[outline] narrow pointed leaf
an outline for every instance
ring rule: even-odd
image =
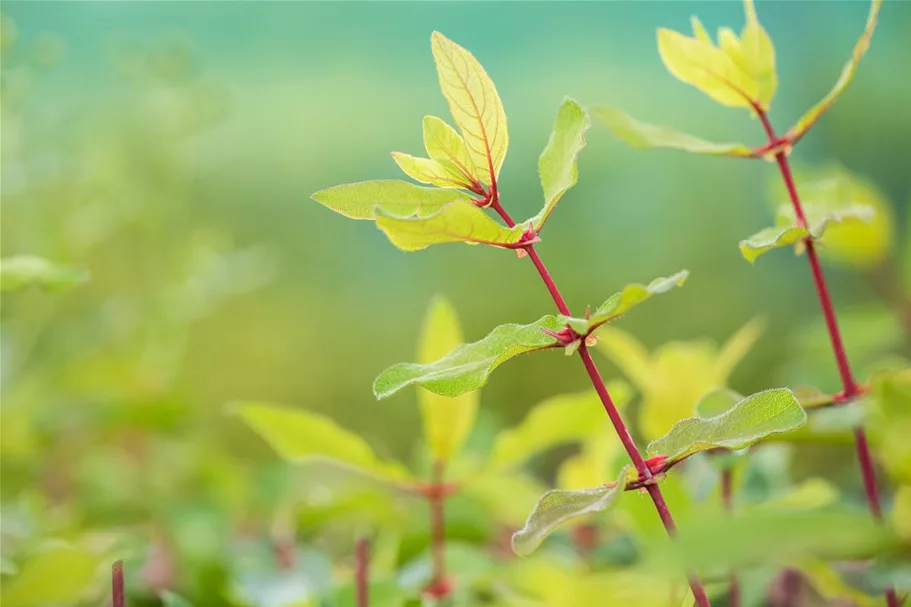
[[[744,0],[746,19],[746,24],[741,35],[740,46],[745,69],[750,76],[756,81],[758,88],[758,100],[761,107],[767,110],[770,106],[777,88],[777,78],[774,46],[768,34],[759,23],[753,0]]]
[[[788,132],[788,138],[794,143],[799,140],[834,103],[849,85],[853,78],[860,61],[868,49],[878,20],[878,16],[882,5],[882,0],[872,0],[864,31],[853,49],[852,56],[848,63],[844,66],[838,80],[831,91],[819,102],[806,112]]]
[[[701,451],[716,448],[735,450],[744,448],[769,435],[786,432],[802,426],[808,417],[790,390],[782,388],[764,391],[749,396],[730,409],[714,417],[706,418],[690,418],[678,421],[665,436],[649,444],[647,451],[650,456],[661,454],[667,456],[669,462],[678,461]]]
[[[313,200],[349,218],[369,220],[376,219],[378,210],[387,215],[404,218],[414,216],[426,216],[437,212],[446,205],[456,201],[471,201],[471,196],[463,191],[456,189],[426,188],[402,180],[377,180],[340,185],[316,192],[312,196]]]
[[[20,290],[28,287],[35,286],[50,290],[60,290],[79,285],[87,281],[89,277],[88,272],[83,269],[57,264],[46,259],[30,255],[17,256],[0,259],[0,291],[5,292]]]
[[[434,362],[426,364],[410,363],[401,363],[384,370],[374,382],[374,393],[378,399],[386,398],[411,385],[420,385],[434,393],[446,396],[456,396],[483,387],[494,369],[504,362],[520,354],[557,346],[556,340],[541,329],[554,331],[560,329],[555,316],[545,316],[534,322],[526,325],[512,324],[500,325],[480,341],[460,345],[445,356]]]
[[[520,556],[526,556],[538,548],[544,540],[549,535],[562,524],[586,515],[611,509],[616,505],[617,498],[624,493],[625,485],[636,476],[629,465],[623,469],[616,483],[582,490],[551,490],[544,494],[527,520],[523,528],[512,536],[512,545],[514,552]]]
[[[399,481],[408,479],[411,475],[400,463],[381,460],[363,438],[341,427],[329,418],[313,412],[263,403],[249,402],[231,404],[229,409],[265,440],[284,459],[298,464],[316,460],[328,461],[361,471],[365,474],[383,480]]]
[[[577,102],[571,99],[565,99],[559,110],[550,139],[539,159],[539,172],[544,193],[545,206],[531,221],[536,230],[540,230],[563,195],[578,182],[577,158],[585,144],[585,134],[591,125],[590,117]]]
[[[450,170],[449,166],[437,160],[417,157],[398,152],[392,152],[392,157],[405,174],[419,182],[444,188],[457,187],[455,188],[467,187],[471,185],[465,176],[457,171]]]
[[[10,579],[4,579],[2,590],[2,606],[7,607],[42,607],[59,604],[78,604],[92,585],[101,560],[92,554],[76,548],[64,545],[54,545],[32,556],[24,562],[18,573]]]
[[[695,16],[691,16],[691,24],[695,38],[703,42],[708,44],[712,44],[711,38],[700,20]]]
[[[611,296],[587,319],[561,317],[561,319],[571,326],[579,334],[586,335],[596,328],[621,316],[638,305],[649,299],[654,295],[661,294],[684,284],[688,276],[688,271],[684,270],[670,276],[657,278],[647,285],[637,284],[627,285],[622,291]]]
[[[633,147],[642,149],[653,148],[662,148],[678,150],[697,154],[717,156],[751,157],[756,154],[744,144],[734,143],[720,143],[710,142],[675,130],[669,127],[640,122],[621,110],[611,107],[601,106],[590,109],[592,117],[605,126],[617,137]]]
[[[387,215],[382,210],[377,210],[377,225],[395,246],[405,251],[417,251],[435,244],[458,242],[469,244],[484,244],[508,248],[521,241],[525,228],[520,225],[510,228],[503,226],[492,219],[481,209],[472,202],[459,201],[445,206],[438,212],[430,216],[419,218],[403,218]]]
[[[430,450],[437,461],[447,462],[463,443],[474,425],[479,400],[477,391],[470,392],[451,398],[432,393],[422,388],[418,388],[424,432]],[[420,340],[418,359],[419,363],[430,363],[443,357],[463,342],[460,325],[455,311],[450,303],[445,299],[438,297],[433,300],[425,318]]]
[[[470,182],[478,182],[478,173],[470,157],[465,143],[461,136],[448,124],[443,120],[434,116],[425,116],[423,123],[423,138],[426,151],[430,158],[439,161],[445,161],[458,169],[466,178]]]
[[[468,151],[469,158],[484,182],[490,184],[495,182],[506,155],[508,140],[506,115],[494,84],[482,66],[471,53],[438,32],[434,32],[431,39],[432,50],[438,73],[441,90],[448,102],[454,119],[460,130]]]

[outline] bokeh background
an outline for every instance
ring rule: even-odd
[[[502,200],[514,217],[534,214],[542,202],[536,167],[561,98],[623,106],[644,121],[664,123],[713,140],[762,144],[761,126],[742,111],[723,109],[665,73],[654,44],[657,25],[686,30],[694,13],[710,28],[743,23],[739,2],[263,2],[73,3],[8,1],[2,7],[2,255],[34,254],[89,269],[91,281],[67,293],[24,292],[4,296],[2,314],[2,498],[8,512],[30,511],[31,530],[129,525],[213,544],[228,528],[268,526],[285,470],[260,440],[223,411],[225,403],[239,399],[267,400],[324,412],[361,434],[381,453],[412,458],[421,423],[414,393],[377,403],[371,393],[372,378],[387,365],[413,358],[421,317],[434,293],[451,298],[472,341],[502,322],[529,322],[553,308],[531,265],[501,251],[453,244],[411,255],[395,250],[370,223],[348,221],[310,200],[311,192],[340,183],[400,176],[389,151],[421,152],[421,117],[449,114],[438,88],[428,37],[436,29],[474,52],[496,83],[508,115],[511,144],[501,179]],[[777,171],[767,163],[630,150],[596,125],[580,158],[580,182],[563,200],[539,249],[574,310],[599,302],[626,283],[690,269],[686,288],[651,302],[621,323],[650,347],[670,340],[725,339],[753,317],[764,316],[767,330],[730,382],[744,393],[797,381],[836,391],[834,365],[822,354],[809,364],[798,354],[820,347],[820,316],[805,261],[782,251],[749,266],[740,258],[736,243],[773,220],[767,190]],[[897,307],[907,240],[911,82],[904,74],[910,54],[911,2],[886,1],[872,47],[851,87],[791,156],[799,167],[833,160],[877,185],[894,210],[894,255],[874,269],[827,265],[835,300],[847,316],[847,348],[861,360],[870,341],[880,354],[906,348]],[[864,1],[758,2],[760,17],[776,44],[781,85],[770,116],[781,132],[830,89],[862,28],[868,6]],[[471,443],[482,448],[494,429],[518,419],[539,399],[587,385],[581,366],[552,354],[517,359],[500,370],[482,393],[480,423]],[[7,515],[2,524],[7,543],[26,535]],[[552,467],[547,458],[537,464],[545,476]],[[619,373],[602,358],[606,375]]]

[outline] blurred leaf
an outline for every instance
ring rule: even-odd
[[[780,435],[770,437],[770,440],[795,443],[846,445],[853,444],[854,440],[854,431],[864,423],[864,408],[857,403],[852,403],[829,408],[823,408],[811,409],[808,413],[807,422],[804,426]]]
[[[846,601],[857,607],[874,607],[882,604],[882,597],[873,597],[849,585],[830,564],[815,559],[800,564],[797,568],[818,594],[827,601]]]
[[[891,555],[878,557],[873,560],[867,572],[866,578],[871,587],[877,591],[882,592],[889,588],[893,588],[900,593],[906,593],[911,591],[911,558],[905,553],[895,556]]]
[[[622,449],[622,445],[619,440],[600,432],[584,441],[579,453],[564,460],[557,471],[556,488],[567,490],[574,490],[594,486],[611,476],[612,462],[614,458]],[[612,397],[616,400],[615,392],[611,391]]]
[[[624,287],[622,291],[614,294],[601,304],[589,318],[579,318],[561,317],[561,322],[565,322],[581,335],[587,335],[602,325],[618,318],[654,295],[665,293],[684,284],[689,274],[685,269],[668,277],[660,277],[655,279],[647,285],[637,284],[631,284]]]
[[[896,482],[906,485],[911,484],[911,443],[908,439],[911,434],[911,368],[900,371],[879,373],[874,377],[866,404],[867,415],[866,426],[875,452],[886,471]]]
[[[425,438],[435,459],[442,462],[448,461],[464,442],[474,425],[479,397],[476,391],[466,393],[452,398],[435,394],[422,388],[418,388]],[[419,345],[418,362],[424,364],[431,363],[445,356],[463,342],[457,315],[450,302],[438,296],[432,301],[425,317]]]
[[[754,510],[780,511],[785,510],[814,510],[837,503],[838,499],[838,490],[832,483],[820,478],[810,478],[798,484],[790,487],[785,492],[754,505],[745,507]]]
[[[232,404],[230,409],[272,446],[280,456],[289,461],[299,463],[317,459],[332,460],[342,465],[362,470],[365,474],[386,480],[399,481],[410,479],[410,474],[400,463],[380,460],[364,439],[340,427],[332,420],[316,413],[263,403],[243,402]]]
[[[613,507],[618,496],[623,493],[628,482],[636,478],[636,474],[631,466],[626,466],[618,477],[617,483],[611,486],[604,485],[588,489],[576,490],[551,490],[544,494],[528,518],[524,527],[513,535],[512,540],[513,550],[520,556],[526,556],[538,548],[545,538],[559,526],[571,520],[591,513],[604,511]]]
[[[759,105],[764,108],[769,108],[777,87],[777,78],[774,46],[768,34],[760,24],[757,17],[753,0],[744,0],[744,5],[746,17],[746,24],[741,34],[740,45],[744,70],[756,81],[758,89],[758,97]]]
[[[741,449],[771,434],[785,432],[805,424],[807,416],[790,390],[782,388],[760,392],[747,397],[730,410],[711,418],[690,418],[678,422],[667,435],[649,444],[647,451],[651,457],[662,453],[671,462],[683,459],[697,452],[714,448]]]
[[[698,417],[705,418],[711,418],[726,412],[731,409],[744,399],[744,396],[732,390],[725,388],[717,388],[703,396],[696,404],[695,410]]]
[[[891,515],[892,521],[898,534],[907,542],[911,543],[911,485],[902,485],[897,490],[894,497],[893,508]]]
[[[483,505],[484,509],[498,522],[515,529],[522,524],[539,497],[546,489],[542,483],[530,475],[518,470],[512,470],[499,474],[486,474],[465,482],[461,492]]]
[[[63,545],[54,545],[32,556],[23,564],[18,574],[8,580],[4,580],[2,592],[2,604],[6,607],[40,607],[60,603],[76,603],[91,586],[100,563],[100,559],[94,555],[79,549]]]
[[[447,204],[457,201],[471,201],[471,196],[462,190],[447,188],[429,188],[418,186],[406,181],[394,180],[380,180],[353,183],[336,186],[316,192],[312,196],[313,200],[347,217],[354,219],[375,220],[379,210],[389,216],[406,218],[414,216],[423,217],[436,213]]]
[[[472,54],[440,33],[435,31],[430,40],[439,78],[440,87],[448,103],[454,119],[465,141],[469,155],[478,175],[488,175],[490,179],[481,179],[489,185],[495,183],[507,152],[508,138],[506,115],[494,84],[482,66]]]
[[[417,218],[401,218],[384,214],[382,210],[377,210],[376,224],[395,246],[405,251],[417,251],[432,245],[453,242],[462,242],[468,244],[485,244],[507,248],[518,243],[522,238],[525,227],[518,225],[511,228],[500,225],[475,204],[469,201],[460,201],[447,205],[433,215]]]
[[[368,598],[370,607],[399,607],[404,605],[406,598],[405,594],[398,586],[394,580],[379,580],[371,579],[368,588]],[[349,583],[337,588],[333,600],[325,607],[360,607],[357,601],[357,589],[355,584]]]
[[[374,393],[378,399],[386,398],[410,385],[417,384],[437,394],[444,396],[457,396],[482,387],[496,367],[519,354],[554,347],[556,343],[555,339],[543,332],[542,328],[554,331],[560,328],[554,316],[545,316],[527,325],[509,324],[499,326],[480,341],[460,345],[444,357],[430,364],[400,363],[383,371],[374,382]]]
[[[307,549],[296,549],[291,556],[291,566],[283,566],[278,563],[271,547],[267,542],[239,541],[229,561],[231,568],[231,578],[227,593],[232,600],[251,607],[309,607],[316,604],[316,599],[330,588],[332,581],[332,565],[326,557],[316,551]]]
[[[35,286],[50,290],[63,290],[86,282],[90,278],[87,270],[57,264],[42,258],[30,255],[20,255],[0,259],[0,292],[17,291],[28,287]]]
[[[456,541],[448,541],[445,547],[445,559],[448,569],[454,572],[458,572],[459,586],[469,587],[477,580],[487,578],[497,572],[498,564],[492,557],[489,550],[483,547]],[[400,570],[398,578],[398,583],[401,588],[412,591],[421,591],[430,583],[433,573],[432,556],[429,550],[403,566]]]
[[[478,173],[470,157],[465,143],[461,136],[449,125],[443,120],[434,116],[425,116],[423,123],[423,137],[425,148],[430,158],[439,161],[445,166],[455,167],[461,174],[465,176],[465,180],[471,184],[478,181]]]
[[[620,139],[632,147],[645,149],[652,148],[665,148],[706,155],[740,157],[751,157],[755,154],[749,147],[738,143],[717,143],[704,140],[688,134],[677,131],[667,126],[650,124],[638,121],[618,108],[599,106],[591,109],[591,115]]]
[[[164,591],[161,596],[163,607],[194,607],[193,604],[180,596],[168,591]]]
[[[563,102],[558,112],[550,139],[539,159],[538,167],[544,193],[545,207],[530,221],[536,231],[540,231],[553,210],[564,194],[578,182],[577,157],[585,145],[585,134],[591,125],[590,118],[583,108],[574,100],[567,98]]]
[[[882,0],[872,0],[864,31],[853,49],[852,56],[848,63],[844,66],[838,80],[832,90],[819,102],[803,115],[789,131],[787,137],[796,143],[834,103],[851,82],[861,59],[869,47],[873,33],[877,24],[878,15],[882,5]]]
[[[418,157],[399,152],[392,152],[392,156],[397,165],[410,177],[422,183],[431,184],[442,188],[461,187],[467,187],[471,185],[462,173],[452,164],[437,160]]]

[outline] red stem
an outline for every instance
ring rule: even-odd
[[[841,335],[836,315],[814,244],[812,235],[805,240],[806,251],[819,301],[822,309],[829,334],[833,352],[842,381],[844,397],[849,399],[857,395],[859,391],[851,370]],[[882,521],[882,513],[876,486],[875,472],[866,435],[862,427],[855,430],[855,444],[862,475],[868,505],[875,518]],[[807,227],[807,222],[785,151],[779,151],[775,157],[790,198],[799,227]],[[771,144],[778,139],[765,111],[755,105],[755,107]],[[900,605],[895,589],[890,589],[886,592],[887,606],[897,607]]]
[[[654,476],[636,446],[620,414],[612,400],[604,382],[584,342],[578,351],[594,388],[598,394],[614,428],[641,479],[648,480]],[[559,310],[563,315],[572,316],[563,297],[543,262],[538,255],[533,245],[529,244],[524,248],[534,264]],[[673,538],[677,535],[676,525],[657,483],[647,483],[645,487],[649,494],[668,534]],[[698,607],[711,607],[710,603],[701,582],[697,576],[690,574],[688,581]],[[516,225],[494,194],[491,206],[510,228]]]
[[[733,494],[733,474],[731,468],[724,468],[721,474],[721,493],[722,501],[725,509],[729,514],[732,510]],[[729,585],[730,583],[728,603],[729,607],[740,607],[740,593],[739,578],[736,572],[732,571],[729,577]]]
[[[430,506],[432,553],[432,575],[431,588],[440,593],[446,586],[445,563],[445,531],[444,496],[442,491],[431,491],[428,498]],[[441,461],[435,461],[433,467],[432,486],[438,488],[443,485],[445,463]]]
[[[112,607],[126,607],[123,561],[119,560],[112,564]]]
[[[357,540],[355,548],[355,561],[356,603],[358,607],[369,607],[369,593],[368,589],[369,581],[369,558],[370,544],[368,538],[361,538]]]

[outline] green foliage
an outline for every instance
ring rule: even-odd
[[[865,421],[865,425],[881,462],[887,472],[894,481],[906,485],[911,485],[911,441],[907,440],[911,427],[911,368],[900,371],[879,373],[874,377],[867,402],[868,414]]]
[[[43,607],[47,605],[61,603],[76,603],[90,589],[100,564],[100,558],[81,549],[64,545],[54,545],[47,547],[29,558],[12,581],[4,583],[2,594],[2,604],[11,607]]]
[[[90,278],[86,270],[69,266],[60,265],[39,257],[28,255],[17,256],[0,259],[0,291],[4,292],[21,290],[28,287],[35,286],[50,290],[63,290],[84,283]]]
[[[434,244],[461,242],[468,244],[484,244],[509,248],[520,241],[525,230],[522,226],[504,227],[493,220],[472,202],[460,201],[444,206],[439,212],[427,217],[405,219],[383,214],[378,210],[376,221],[377,225],[395,246],[405,251],[415,251],[423,249]]]
[[[179,595],[169,592],[164,592],[162,595],[162,602],[164,607],[193,607],[193,604],[188,601]]]
[[[392,217],[425,217],[436,213],[446,205],[458,201],[471,201],[470,195],[458,189],[425,188],[404,181],[394,180],[380,180],[355,183],[337,186],[316,192],[312,196],[313,200],[349,218],[375,220],[380,212]]]
[[[760,392],[747,397],[729,410],[709,418],[692,418],[678,421],[666,436],[650,443],[647,450],[650,455],[665,454],[670,462],[683,459],[701,451],[716,448],[735,450],[744,448],[772,434],[787,432],[803,425],[806,421],[806,414],[791,391],[783,388]]]

